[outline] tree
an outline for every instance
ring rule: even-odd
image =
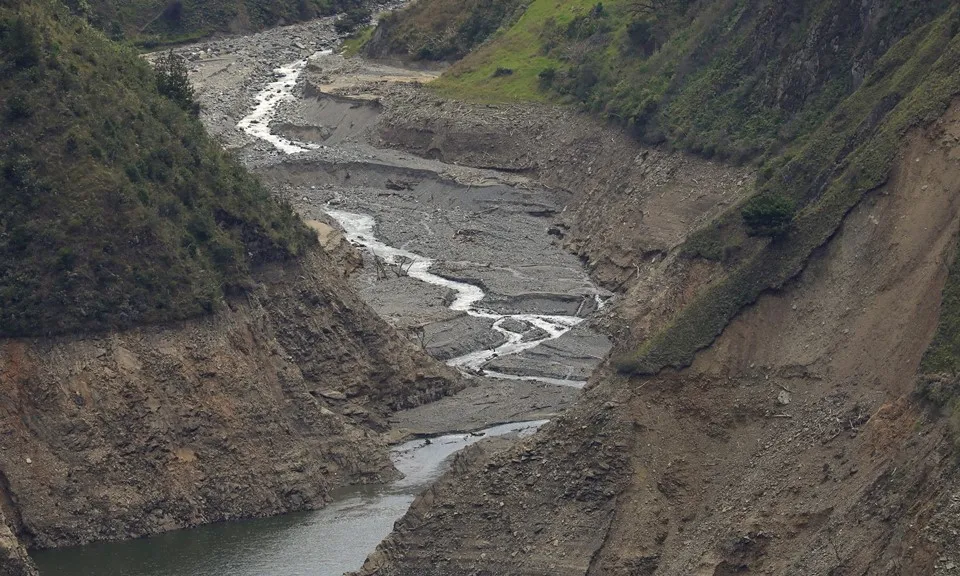
[[[744,223],[747,227],[748,234],[752,236],[764,236],[777,237],[785,235],[789,230],[794,218],[795,208],[790,200],[778,194],[760,194],[748,201],[741,212]]]
[[[196,99],[195,91],[190,83],[186,61],[183,57],[176,54],[171,51],[158,57],[155,63],[156,78],[157,88],[160,94],[176,102],[181,108],[195,116],[199,115],[200,106]]]

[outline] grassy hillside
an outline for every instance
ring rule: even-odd
[[[502,27],[507,27],[515,22],[526,6],[528,0],[466,0],[454,2],[446,1],[440,2],[428,0],[414,3],[403,9],[389,14],[381,20],[376,34],[366,45],[366,54],[374,57],[395,56],[414,60],[453,61],[464,57],[475,47],[490,37]]]
[[[709,345],[734,315],[768,289],[777,289],[802,270],[813,251],[832,236],[849,210],[867,193],[886,182],[906,131],[937,119],[960,91],[960,8],[955,6],[893,45],[877,62],[857,90],[834,107],[806,138],[798,138],[765,164],[757,184],[758,194],[746,206],[766,198],[781,198],[796,208],[785,234],[770,238],[748,238],[739,206],[689,240],[684,248],[688,256],[723,260],[729,272],[723,280],[714,284],[677,316],[669,327],[620,361],[622,370],[653,373],[665,366],[687,366],[695,351]]]
[[[114,39],[126,38],[147,46],[192,40],[218,32],[244,32],[338,13],[361,5],[361,0],[103,0],[65,0],[74,13],[84,17]]]
[[[857,88],[879,57],[899,39],[940,14],[951,2],[942,0],[879,0],[863,5],[837,0],[814,0],[795,4],[766,0],[592,0],[534,0],[517,23],[492,42],[465,58],[437,85],[441,90],[460,96],[484,100],[560,98],[573,101],[628,127],[647,142],[664,142],[705,155],[744,160],[770,154],[814,129],[830,110]],[[439,13],[447,0],[423,0],[421,10]]]
[[[81,330],[97,330],[185,318],[215,310],[227,292],[243,290],[249,283],[249,268],[257,263],[288,258],[302,253],[313,238],[289,207],[278,205],[255,179],[208,137],[197,118],[172,99],[159,94],[155,72],[131,50],[110,41],[55,2],[47,0],[3,1],[0,5],[0,153],[0,336],[39,335]]]

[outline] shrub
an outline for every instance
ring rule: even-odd
[[[14,121],[29,118],[33,113],[32,107],[29,101],[21,94],[11,96],[7,104],[7,120]]]
[[[761,194],[748,201],[741,212],[742,218],[747,228],[748,234],[752,236],[767,236],[774,237],[781,236],[787,233],[793,221],[795,208],[792,202],[779,194]]]
[[[634,20],[627,26],[626,33],[629,48],[634,51],[641,50],[644,54],[649,54],[655,50],[656,40],[654,33],[652,24],[647,20]]]
[[[493,74],[494,78],[510,76],[514,73],[514,69],[502,67],[497,67]]]
[[[42,56],[42,49],[39,35],[36,30],[22,15],[10,21],[0,21],[0,57],[9,62],[17,69],[29,68],[39,64]]]
[[[539,84],[541,89],[544,90],[548,89],[553,83],[556,78],[557,73],[556,69],[552,67],[548,67],[540,71],[538,75]]]

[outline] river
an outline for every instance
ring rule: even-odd
[[[469,342],[494,342],[489,345],[471,344],[445,359],[448,364],[471,374],[543,387],[583,388],[586,373],[604,351],[602,343],[586,357],[577,343],[581,366],[574,368],[553,350],[540,365],[529,365],[522,355],[566,337],[585,320],[584,303],[589,300],[594,311],[604,306],[600,291],[592,285],[574,257],[542,240],[543,228],[534,236],[523,230],[536,220],[522,212],[497,215],[465,205],[448,205],[445,210],[418,199],[381,198],[385,189],[372,184],[373,195],[358,194],[335,203],[328,198],[317,209],[339,222],[350,242],[390,265],[402,265],[406,277],[429,289],[450,294],[441,301],[451,316],[444,321],[469,325],[459,328],[474,337]],[[389,532],[417,495],[442,473],[451,455],[482,438],[510,435],[522,436],[534,433],[546,420],[503,424],[470,434],[451,434],[408,442],[392,449],[391,458],[404,478],[386,485],[355,487],[336,492],[328,506],[320,510],[270,518],[214,524],[137,540],[37,552],[33,554],[43,576],[336,576],[359,568],[365,558]],[[447,240],[424,243],[439,227],[458,225],[452,219],[461,212],[468,219],[481,212],[492,228],[498,225],[520,234],[533,248],[513,251],[499,267],[481,266],[482,282],[455,280],[433,270],[440,264],[449,265],[421,252],[428,249],[452,249]],[[303,58],[277,66],[272,77],[259,88],[247,113],[233,124],[237,130],[279,152],[281,159],[269,161],[281,166],[286,158],[307,158],[306,163],[324,164],[323,154],[338,153],[327,146],[278,135],[270,129],[280,106],[295,101],[295,91],[309,59]],[[531,193],[506,186],[457,189],[445,178],[421,186],[432,201],[441,192],[461,203],[484,201],[497,205],[506,196],[506,206],[521,204],[514,199]],[[389,151],[364,150],[373,179],[388,168],[403,171]],[[573,292],[570,313],[545,308],[570,305],[549,300],[558,286]],[[479,260],[483,247],[480,243],[463,245],[460,255]],[[522,369],[510,374],[494,365],[512,357]],[[513,297],[489,304],[490,286],[499,287],[499,296],[514,290]],[[398,238],[423,224],[429,234],[409,239]],[[387,220],[394,245],[380,237],[382,219]],[[350,158],[353,181],[361,180],[364,168]],[[372,291],[397,291],[386,284],[376,284]],[[301,194],[315,189],[313,179]],[[306,178],[320,178],[325,168]],[[377,214],[361,213],[364,209],[381,211]],[[496,272],[509,280],[497,281]]]
[[[442,473],[450,455],[482,439],[507,435],[524,436],[532,434],[545,420],[496,426],[477,433],[447,435],[427,440],[415,440],[396,447],[391,454],[392,460],[404,477],[387,485],[354,487],[335,492],[333,502],[321,510],[246,521],[213,524],[142,539],[36,552],[33,556],[43,576],[341,576],[344,572],[358,569],[366,557],[392,529],[394,522],[404,514],[416,496]]]

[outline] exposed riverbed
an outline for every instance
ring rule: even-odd
[[[373,146],[381,94],[367,92],[356,84],[358,77],[379,85],[425,78],[423,73],[370,65],[348,64],[328,50],[336,41],[328,20],[182,49],[190,57],[208,128],[293,204],[306,220],[337,221],[348,240],[363,252],[364,266],[352,279],[355,287],[369,304],[401,331],[416,334],[428,352],[471,375],[475,384],[460,394],[392,417],[396,435],[487,429],[477,434],[456,434],[402,444],[391,453],[404,478],[391,484],[346,490],[323,510],[275,518],[209,526],[143,540],[45,552],[35,555],[44,576],[117,575],[131,576],[300,575],[334,576],[357,568],[419,493],[442,472],[445,459],[467,445],[487,437],[530,433],[572,401],[610,345],[586,320],[603,305],[606,295],[592,284],[576,258],[553,243],[545,216],[562,211],[566,197],[516,174],[463,167]]]

